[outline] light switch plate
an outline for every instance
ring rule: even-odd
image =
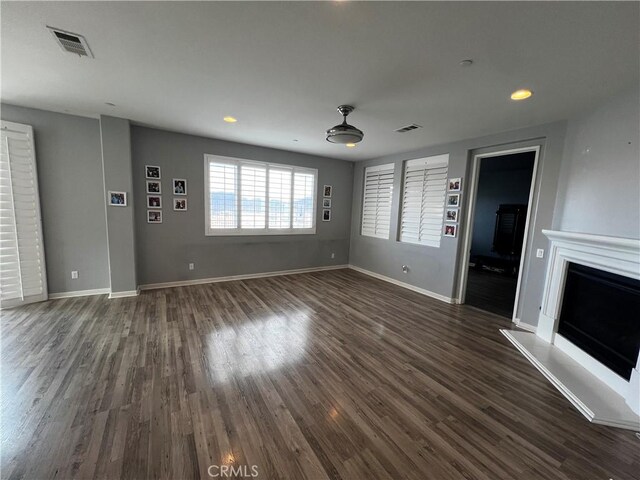
[[[536,253],[536,257],[539,258],[543,258],[544,256],[544,249],[537,249]]]

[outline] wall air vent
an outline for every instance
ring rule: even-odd
[[[75,54],[79,56],[85,56],[89,58],[94,58],[92,53],[85,38],[81,35],[73,33],[52,27],[48,26],[47,27],[51,32],[59,45],[64,51]]]
[[[419,125],[415,124],[411,124],[404,127],[395,130],[395,132],[400,133],[405,133],[419,128],[423,128]]]

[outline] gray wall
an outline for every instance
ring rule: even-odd
[[[99,126],[98,120],[3,104],[1,108],[1,119],[31,125],[34,131],[43,226],[43,232],[49,293],[56,293],[109,287],[105,220]],[[78,280],[71,280],[71,270],[79,270]]]
[[[640,98],[639,89],[635,88],[614,97],[607,103],[579,118],[569,121],[558,199],[557,213],[554,222],[555,227],[560,230],[640,239]]]
[[[353,174],[353,164],[348,162],[182,134],[132,125],[131,133],[135,203],[138,280],[140,285],[175,281],[344,264],[348,264]],[[204,157],[206,153],[315,168],[319,171],[318,200],[321,205],[321,189],[324,184],[333,184],[332,211],[332,222],[321,222],[321,206],[317,212],[317,234],[311,235],[212,237],[205,236],[204,197]],[[146,202],[144,164],[160,166],[162,178],[163,224],[146,224]],[[174,212],[172,205],[171,184],[172,178],[186,178],[188,182],[188,212]],[[189,262],[195,263],[195,270],[188,271]],[[333,251],[336,258],[330,259]]]
[[[472,255],[480,255],[498,257],[501,256],[492,251],[496,216],[496,212],[500,204],[528,204],[535,154],[531,152],[521,154],[493,157],[482,159],[479,177],[474,216],[471,251]]]
[[[109,269],[111,293],[130,292],[137,290],[136,267],[136,254],[134,209],[135,201],[133,193],[131,145],[129,120],[107,116],[100,116],[100,123],[102,158],[105,198],[110,190],[127,192],[127,206],[106,206]]]
[[[457,298],[459,265],[458,260],[461,247],[461,240],[466,225],[462,219],[460,232],[456,238],[442,238],[440,249],[397,242],[397,237],[400,201],[402,167],[405,160],[438,154],[449,153],[449,177],[465,177],[463,185],[463,215],[468,205],[467,190],[467,178],[471,155],[534,145],[541,145],[540,163],[534,189],[533,212],[531,218],[534,234],[527,240],[527,251],[531,252],[538,248],[546,248],[548,242],[540,230],[551,228],[566,126],[565,121],[473,139],[421,149],[417,151],[370,160],[356,164],[354,174],[353,217],[351,237],[350,263],[360,267],[448,297]],[[396,167],[391,222],[391,238],[387,240],[361,236],[360,231],[363,173],[366,166],[394,162]],[[522,296],[517,307],[517,316],[522,322],[536,326],[545,273],[545,260],[533,258],[530,254],[525,256],[521,289],[527,294]],[[402,274],[401,267],[404,263],[410,266],[409,274]]]

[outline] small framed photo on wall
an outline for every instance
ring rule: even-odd
[[[331,199],[329,198],[323,198],[323,208],[331,208]]]
[[[162,211],[158,210],[147,210],[147,222],[150,223],[162,223]]]
[[[444,228],[444,236],[447,237],[456,237],[457,233],[457,225],[445,225]]]
[[[178,179],[174,178],[173,181],[173,191],[174,195],[187,195],[187,183],[186,179]]]
[[[158,209],[162,208],[162,197],[158,195],[148,195],[147,198],[147,208],[154,209]]]
[[[145,165],[145,177],[148,179],[160,179],[161,177],[161,170],[159,166],[157,166]]]
[[[118,206],[123,207],[127,206],[127,193],[119,191],[108,191],[108,202],[110,206]]]
[[[450,178],[448,182],[448,190],[452,192],[460,192],[462,188],[462,178]]]
[[[173,210],[176,211],[187,211],[187,199],[185,198],[174,198],[173,201]]]
[[[449,194],[447,195],[447,199],[446,206],[449,207],[459,207],[460,205],[460,194]]]
[[[458,209],[447,209],[446,212],[445,218],[446,222],[453,222],[458,223],[459,211]]]
[[[327,209],[324,209],[322,215],[322,220],[323,222],[327,222],[331,221],[331,210]]]
[[[146,193],[149,194],[160,194],[161,192],[161,183],[162,182],[158,181],[147,180],[146,183]]]
[[[330,185],[324,185],[323,190],[323,197],[327,198],[331,198],[332,194],[332,186]]]

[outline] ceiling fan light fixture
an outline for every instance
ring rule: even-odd
[[[343,117],[343,122],[340,124],[333,127],[326,131],[326,140],[329,142],[339,144],[354,144],[362,141],[364,135],[362,131],[351,125],[347,124],[346,118],[354,109],[354,107],[349,105],[340,105],[337,110]]]

